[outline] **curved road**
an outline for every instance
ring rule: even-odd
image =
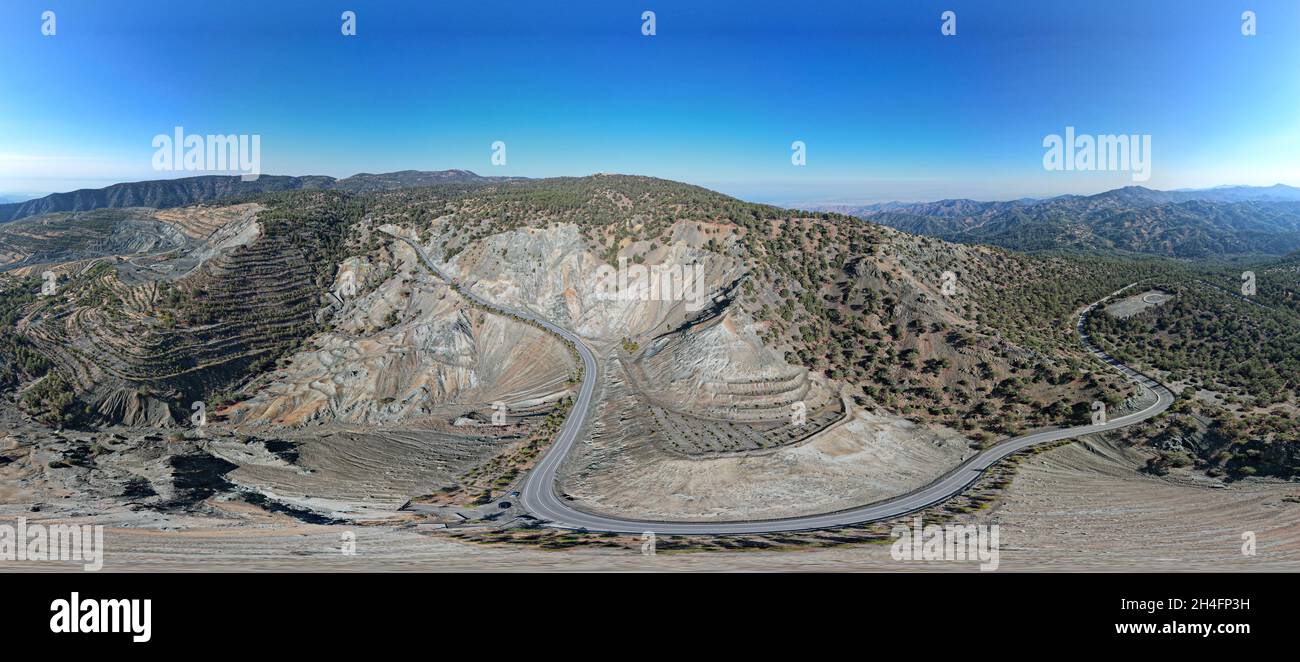
[[[1036,445],[1126,427],[1149,419],[1168,409],[1174,401],[1173,393],[1163,385],[1121,363],[1095,346],[1082,329],[1088,315],[1100,304],[1128,289],[1132,284],[1085,308],[1077,319],[1076,330],[1087,350],[1128,377],[1156,393],[1157,402],[1140,411],[1109,420],[1102,424],[1044,431],[1004,440],[978,453],[935,481],[917,490],[868,505],[827,513],[782,519],[720,522],[663,522],[612,517],[580,511],[556,491],[557,470],[578,438],[592,401],[597,367],[595,356],[578,335],[530,313],[486,301],[462,287],[460,293],[477,303],[538,324],[573,344],[581,357],[584,367],[583,379],[571,411],[555,440],[527,477],[521,492],[520,503],[530,514],[553,527],[637,534],[649,531],[659,534],[746,534],[825,529],[893,518],[920,510],[944,501],[962,492],[994,464],[1017,452]],[[391,235],[408,243],[431,271],[450,284],[455,282],[441,271],[418,244],[405,237]]]

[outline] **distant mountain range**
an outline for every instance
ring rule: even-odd
[[[1190,258],[1252,254],[1284,254],[1300,249],[1300,189],[1280,184],[1268,187],[1229,186],[1198,190],[1158,191],[1134,185],[1089,196],[1068,195],[1048,199],[993,202],[956,199],[922,203],[883,203],[863,206],[821,205],[812,209],[845,213],[908,232],[964,243],[990,244],[1017,250],[1072,249],[1094,251],[1120,251]]]
[[[82,189],[65,193],[56,193],[32,200],[0,204],[0,223],[47,213],[137,206],[159,208],[176,207],[259,193],[305,189],[334,189],[360,193],[452,183],[485,183],[523,179],[510,177],[484,177],[465,170],[425,171],[406,170],[392,173],[377,174],[363,173],[342,179],[325,176],[285,176],[263,175],[254,181],[243,182],[239,176],[203,176],[116,184],[102,189]]]
[[[910,233],[970,244],[989,244],[1022,251],[1063,250],[1140,253],[1186,258],[1227,257],[1256,254],[1281,255],[1300,250],[1300,189],[1280,184],[1268,187],[1227,186],[1208,189],[1160,191],[1134,185],[1089,196],[1068,195],[1045,199],[994,201],[952,199],[919,203],[890,202],[858,206],[834,205],[804,205],[807,209],[845,213]],[[468,170],[406,171],[379,174],[363,173],[341,179],[325,176],[262,176],[248,183],[235,176],[206,176],[116,184],[102,189],[85,189],[0,205],[0,223],[47,213],[126,207],[169,208],[269,192],[309,189],[327,189],[363,193],[446,184],[478,185],[526,179],[515,177],[484,177]]]

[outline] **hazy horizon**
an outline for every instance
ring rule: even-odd
[[[744,200],[787,207],[800,205],[859,206],[893,202],[904,203],[930,202],[955,199],[967,199],[984,202],[1006,201],[1026,199],[1048,199],[1064,195],[1094,195],[1129,186],[1135,186],[1164,191],[1190,191],[1240,187],[1256,187],[1265,188],[1278,185],[1300,188],[1295,184],[1284,182],[1275,182],[1271,184],[1249,184],[1227,183],[1210,186],[1161,189],[1130,182],[1122,182],[1115,186],[1089,191],[1040,195],[1029,195],[1010,197],[981,197],[969,195],[942,196],[854,198],[817,198],[813,195],[793,198],[783,198],[778,195],[747,197],[730,192],[723,187],[713,186],[699,182],[684,181],[683,183],[701,186]],[[206,175],[202,173],[180,172],[176,173],[159,173],[165,175],[173,175],[121,181],[105,179],[98,183],[61,190],[38,192],[17,192],[0,190],[0,199],[6,199],[10,202],[23,202],[53,194],[104,188],[117,184],[184,178]],[[384,174],[406,170],[418,170],[412,167],[397,170],[380,172],[374,171],[360,171],[341,176],[321,173],[266,173],[262,176],[286,176],[295,177],[326,176],[340,179],[365,174]],[[529,178],[541,179],[556,177],[585,177],[598,173],[573,174],[566,173]],[[492,172],[484,172],[466,168],[448,168],[445,170],[466,170],[482,176],[495,176]],[[642,175],[634,172],[601,173],[601,174]]]

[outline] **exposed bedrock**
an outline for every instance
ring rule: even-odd
[[[411,249],[403,245],[396,249],[395,264],[374,265],[353,259],[343,264],[333,290],[342,302],[330,321],[333,328],[312,338],[310,347],[293,355],[265,380],[266,384],[255,396],[227,410],[227,417],[235,424],[294,426],[315,422],[367,423],[385,425],[432,417],[451,420],[463,413],[502,403],[513,411],[528,410],[555,402],[567,394],[574,367],[568,350],[560,341],[527,324],[470,307],[454,291],[418,265]]]

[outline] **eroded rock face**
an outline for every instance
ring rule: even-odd
[[[224,412],[235,425],[295,426],[316,422],[392,424],[436,417],[450,420],[466,408],[481,408],[500,401],[512,409],[526,409],[563,398],[574,366],[568,351],[558,340],[527,324],[471,308],[460,296],[421,267],[408,246],[395,243],[393,265],[375,265],[353,258],[343,265],[333,291],[345,299],[330,321],[335,329],[315,336],[311,349],[296,353],[267,379],[268,384],[253,397]],[[348,281],[356,288],[349,296]]]
[[[615,267],[591,252],[574,225],[522,229],[487,237],[471,250],[457,256],[447,267],[484,298],[514,307],[527,308],[571,327],[597,345],[628,353],[629,379],[644,399],[678,413],[747,422],[785,422],[797,413],[791,407],[800,406],[804,415],[838,403],[833,388],[810,378],[807,369],[787,363],[780,353],[763,345],[751,317],[732,301],[743,271],[727,257],[698,248],[704,238],[693,223],[680,223],[672,230],[673,241],[665,246],[633,245],[625,248]],[[631,264],[627,254],[642,256],[642,264]]]
[[[867,414],[853,407],[827,379],[791,362],[761,340],[762,327],[733,300],[744,270],[724,256],[698,248],[705,236],[682,223],[667,246],[625,245],[618,256],[639,255],[648,267],[634,273],[626,259],[613,268],[590,248],[574,225],[519,229],[483,238],[440,266],[486,300],[535,312],[583,334],[600,357],[599,396],[585,440],[561,470],[561,489],[588,508],[604,512],[681,519],[726,519],[787,516],[839,507],[908,489],[934,478],[971,452],[968,439],[952,431],[928,432],[898,417]],[[656,274],[680,274],[693,280],[675,289],[643,285]],[[433,256],[439,255],[438,223],[425,245]],[[690,298],[693,286],[704,291],[701,297]]]
[[[788,364],[779,353],[767,347],[754,331],[754,322],[744,310],[730,306],[719,316],[676,333],[657,338],[645,352],[636,353],[629,365],[629,374],[647,398],[669,409],[722,420],[752,422],[784,422],[798,416],[804,416],[835,404],[834,389],[803,367]]]
[[[711,304],[709,298],[740,277],[742,270],[728,259],[681,241],[642,252],[625,248],[624,252],[643,255],[643,264],[624,259],[614,266],[592,252],[576,226],[568,224],[543,228],[525,228],[488,237],[447,263],[450,271],[470,286],[475,293],[491,301],[531,310],[596,341],[658,335],[676,328]],[[438,240],[436,235],[429,244],[435,257]]]

